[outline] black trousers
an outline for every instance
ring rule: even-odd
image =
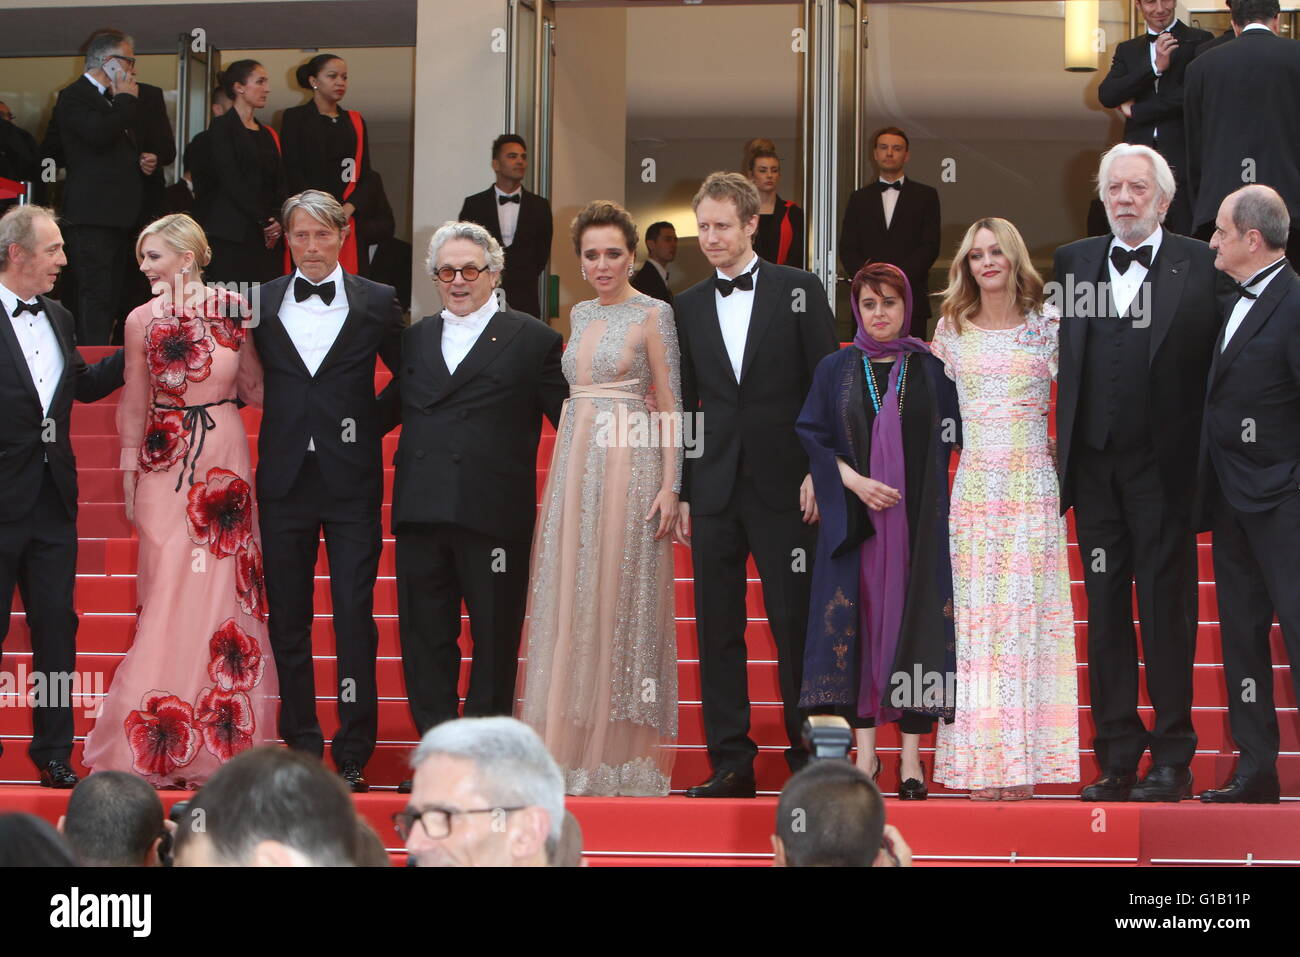
[[[123,325],[125,317],[123,296],[125,273],[132,256],[132,236],[129,229],[94,225],[74,225],[67,228],[67,237],[70,266],[74,273],[77,293],[76,331],[78,343],[82,345],[108,345],[113,337],[115,327]]]
[[[323,736],[317,715],[311,634],[314,611],[314,571],[323,529],[328,564],[337,661],[339,729],[330,746],[336,764],[350,760],[364,766],[373,753],[377,737],[378,705],[376,670],[378,635],[373,615],[373,596],[381,550],[381,502],[333,495],[325,485],[316,454],[309,452],[293,486],[284,498],[259,500],[269,617],[268,628],[280,682],[279,733],[289,747],[323,756]]]
[[[1197,587],[1195,535],[1188,502],[1169,498],[1162,488],[1153,447],[1099,451],[1080,443],[1075,452],[1075,515],[1088,601],[1088,654],[1091,709],[1095,726],[1094,749],[1102,771],[1133,772],[1148,747],[1154,763],[1184,768],[1191,763],[1197,740],[1191,717],[1193,670],[1197,621]],[[1148,694],[1155,711],[1154,725],[1149,733],[1138,714],[1138,651],[1133,619],[1132,591],[1135,580]]]
[[[31,639],[33,673],[45,675],[47,689],[63,683],[53,680],[55,675],[70,674],[76,670],[76,634],[79,621],[74,610],[74,588],[78,542],[75,522],[68,514],[47,464],[42,485],[34,510],[29,516],[12,522],[0,522],[0,597],[5,605],[0,627],[0,648],[8,632],[13,591],[16,585],[22,597]],[[40,769],[53,760],[70,760],[75,726],[70,701],[50,701],[32,709],[33,735],[28,754]]]
[[[473,645],[469,684],[464,707],[464,717],[513,714],[519,649],[526,608],[531,546],[529,542],[507,542],[453,524],[405,524],[396,529],[396,556],[400,635],[407,694],[415,726],[421,735],[438,724],[457,717],[462,598],[468,611]]]
[[[750,772],[758,748],[749,736],[750,704],[747,681],[746,614],[746,559],[752,552],[759,572],[768,619],[775,639],[784,718],[789,744],[785,754],[792,771],[801,768],[809,756],[802,744],[802,725],[806,713],[798,707],[816,538],[815,526],[804,525],[799,508],[777,511],[765,505],[742,470],[727,507],[715,514],[692,516],[692,553],[702,692],[702,713],[709,755],[714,771]]]
[[[1300,494],[1296,494],[1283,504],[1265,512],[1240,512],[1220,495],[1214,506],[1213,552],[1231,733],[1241,753],[1236,772],[1245,777],[1275,778],[1279,743],[1279,729],[1274,703],[1272,663],[1269,635],[1276,610],[1290,662],[1290,676],[1300,700],[1300,545]]]

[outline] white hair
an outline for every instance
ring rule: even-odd
[[[5,271],[10,264],[9,255],[9,247],[16,244],[29,254],[34,253],[36,246],[36,224],[39,219],[46,218],[57,223],[55,211],[47,208],[33,205],[12,206],[0,219],[0,272]]]
[[[1173,172],[1166,159],[1157,151],[1145,145],[1121,143],[1112,147],[1101,157],[1097,177],[1097,186],[1099,198],[1105,203],[1107,185],[1111,167],[1115,160],[1129,156],[1141,156],[1149,161],[1153,169],[1156,186],[1165,200],[1172,202],[1176,191],[1176,182]]]
[[[563,775],[536,732],[526,724],[509,717],[485,717],[449,720],[431,729],[423,737],[412,758],[412,766],[417,768],[432,755],[443,755],[473,762],[478,783],[487,801],[496,807],[538,806],[547,812],[549,819],[546,846],[548,857],[552,856],[562,832],[565,812]]]
[[[476,223],[461,221],[446,221],[435,233],[430,242],[426,265],[430,276],[434,276],[438,265],[437,260],[442,247],[446,242],[457,239],[468,239],[485,249],[488,272],[501,273],[504,268],[505,254],[500,244],[486,228]]]

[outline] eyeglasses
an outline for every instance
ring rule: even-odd
[[[438,279],[445,283],[452,283],[458,274],[467,282],[473,282],[483,273],[487,271],[487,267],[480,267],[473,265],[467,265],[458,269],[450,266],[442,266],[437,268],[435,274]]]
[[[136,63],[136,58],[122,55],[113,55],[108,58],[111,59],[119,59],[129,67],[134,67]]]
[[[416,811],[408,809],[392,814],[392,820],[396,831],[404,842],[412,835],[416,822],[420,823],[427,836],[434,840],[444,839],[451,834],[451,818],[456,815],[490,813],[507,813],[522,810],[523,806],[515,807],[499,807],[459,810],[431,807]]]

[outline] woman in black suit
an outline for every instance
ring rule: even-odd
[[[777,195],[780,178],[781,161],[774,149],[761,146],[748,153],[746,173],[757,189],[760,197],[759,224],[753,243],[755,250],[761,258],[778,265],[789,265],[802,269],[805,261],[804,242],[805,232],[803,210],[796,204]]]
[[[313,188],[330,193],[342,204],[353,226],[339,259],[347,272],[366,274],[366,248],[393,237],[394,225],[391,209],[382,193],[382,188],[370,165],[370,148],[367,129],[359,111],[343,109],[341,102],[347,91],[348,75],[346,61],[335,55],[323,52],[298,68],[295,76],[300,87],[313,93],[311,102],[285,110],[281,128],[286,178],[291,195]]]
[[[212,122],[210,129],[213,189],[203,225],[214,254],[206,275],[210,282],[266,282],[285,272],[281,227],[278,221],[280,206],[287,195],[279,138],[273,129],[256,121],[255,111],[265,106],[270,90],[268,72],[254,60],[239,60],[222,73],[221,86],[233,102],[232,108]]]

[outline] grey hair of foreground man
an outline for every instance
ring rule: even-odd
[[[1105,203],[1106,193],[1111,167],[1116,160],[1129,156],[1139,156],[1147,159],[1151,166],[1156,186],[1165,200],[1172,201],[1177,187],[1173,172],[1167,160],[1159,153],[1150,147],[1138,144],[1119,143],[1111,148],[1101,157],[1097,177],[1097,186],[1099,198]]]
[[[57,223],[57,215],[52,209],[34,205],[12,206],[0,219],[0,273],[9,266],[9,246],[16,245],[29,254],[35,252],[36,240],[36,222],[43,217]]]
[[[510,717],[485,717],[451,720],[434,727],[424,735],[412,758],[412,766],[417,770],[427,758],[439,755],[467,761],[474,765],[479,788],[488,801],[495,807],[539,807],[548,813],[547,856],[553,858],[562,834],[565,819],[564,778],[539,736],[527,725]]]
[[[446,221],[434,234],[430,242],[426,264],[429,276],[433,277],[438,267],[438,258],[442,248],[447,242],[458,239],[468,240],[482,247],[486,256],[486,265],[489,272],[499,274],[504,270],[505,256],[503,248],[487,229],[478,224],[464,221]]]
[[[1279,251],[1286,249],[1290,228],[1290,216],[1285,202],[1275,189],[1262,184],[1251,184],[1239,188],[1230,196],[1235,197],[1231,217],[1233,225],[1242,236],[1250,230],[1257,230],[1268,249]]]
[[[342,206],[332,194],[319,190],[310,189],[289,197],[284,203],[281,212],[281,224],[287,231],[290,227],[293,213],[301,209],[319,222],[340,231],[348,227],[348,218]]]

